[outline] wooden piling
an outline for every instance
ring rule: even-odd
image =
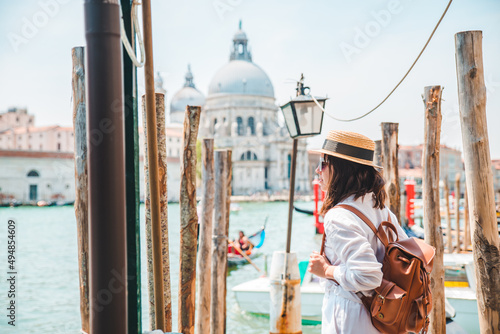
[[[198,302],[196,315],[195,332],[197,334],[210,333],[211,279],[211,274],[212,234],[213,226],[212,221],[213,217],[215,185],[214,176],[214,141],[211,137],[210,139],[203,139],[202,144],[202,203],[199,244],[199,251],[200,257],[197,264],[198,280]]]
[[[211,307],[210,334],[223,334],[225,329],[224,302],[226,298],[225,291],[226,279],[225,264],[227,261],[227,235],[225,234],[226,228],[226,215],[227,205],[226,201],[227,193],[227,184],[228,166],[227,151],[223,150],[215,150],[215,189],[214,212],[214,221],[212,242],[212,254]]]
[[[142,11],[144,43],[145,51],[145,62],[144,66],[146,93],[145,101],[146,115],[145,122],[148,135],[147,140],[148,149],[150,154],[148,155],[151,216],[153,263],[153,273],[155,309],[155,327],[166,332],[166,326],[164,305],[162,243],[162,236],[160,200],[159,177],[159,169],[157,147],[156,107],[156,100],[154,82],[154,73],[153,52],[151,2],[150,0],[142,0]]]
[[[449,196],[448,177],[446,174],[444,181],[444,189],[445,205],[446,205],[445,209],[445,213],[447,228],[447,252],[449,253],[453,253],[452,232],[451,219],[450,215]]]
[[[460,173],[457,173],[455,177],[455,212],[454,212],[456,227],[455,233],[456,237],[456,246],[455,251],[458,253],[462,252],[461,251],[461,240],[460,217],[460,210],[459,212],[460,204],[460,194],[461,196],[460,187],[460,181],[461,177]]]
[[[398,123],[382,123],[382,143],[381,147],[382,153],[382,159],[383,175],[386,182],[386,191],[388,195],[390,209],[396,216],[399,223],[401,225],[400,216],[400,189],[398,159]]]
[[[374,161],[375,165],[380,166],[382,166],[383,162],[382,155],[382,145],[381,140],[376,140],[375,143],[374,157]]]
[[[201,107],[197,106],[186,106],[186,113],[184,121],[183,154],[181,161],[180,213],[180,271],[179,288],[178,311],[178,324],[179,332],[186,334],[194,334],[195,320],[196,263],[198,221],[196,195],[196,143],[198,132]]]
[[[74,206],[77,226],[78,251],[79,269],[80,299],[80,309],[82,328],[84,332],[89,333],[89,270],[88,257],[89,253],[88,216],[88,177],[87,154],[87,137],[86,114],[85,85],[85,74],[84,47],[76,47],[72,49],[72,90],[73,112],[74,137],[75,181],[75,189],[76,193]]]
[[[499,282],[500,262],[500,245],[495,210],[495,203],[487,127],[486,110],[486,92],[484,80],[482,53],[482,31],[467,31],[458,33],[455,36],[459,107],[461,122],[466,180],[472,227],[473,240],[472,245],[475,263],[476,285],[476,293],[478,305],[479,324],[481,333],[497,333],[500,329],[500,286]]]
[[[429,331],[432,333],[446,333],[446,328],[443,255],[444,248],[440,214],[439,175],[439,161],[440,139],[442,115],[441,114],[441,97],[442,91],[441,86],[427,86],[424,90],[425,118],[424,136],[423,165],[423,216],[425,239],[427,243],[435,247],[436,251],[434,260],[433,269],[430,276],[433,305],[430,315],[430,320]]]
[[[468,210],[467,187],[465,183],[464,194],[464,244],[463,242],[464,247],[463,247],[465,252],[469,251],[470,241],[470,226]]]
[[[232,192],[232,151],[227,149],[227,163],[228,167],[227,181],[226,214],[226,223],[225,236],[229,236],[230,211],[231,198]],[[224,318],[228,317],[227,316],[226,297],[223,301],[225,306],[223,307],[224,313]],[[227,296],[227,285],[224,280],[224,288],[225,290],[224,295]],[[224,272],[227,273],[228,263],[229,262],[225,261],[225,267]],[[227,322],[225,320],[224,325],[224,333],[226,333]]]
[[[163,284],[164,307],[163,307],[165,318],[165,330],[169,333],[172,329],[171,287],[170,280],[169,246],[168,233],[168,207],[167,184],[167,163],[166,144],[165,121],[165,101],[163,93],[155,93],[156,103],[157,150],[158,156],[158,173],[160,209],[161,241]],[[156,329],[155,310],[153,269],[151,215],[151,205],[149,187],[149,176],[148,153],[147,145],[146,144],[144,149],[145,155],[144,169],[146,182],[145,189],[145,215],[146,237],[148,280],[149,301],[150,305],[149,311],[150,330]],[[143,120],[146,116],[145,101],[145,94],[142,98],[143,114]],[[146,126],[144,122],[144,129],[145,143],[147,143],[147,135]]]

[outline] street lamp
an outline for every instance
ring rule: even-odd
[[[309,87],[304,87],[304,78],[302,74],[300,81],[297,82],[297,96],[281,107],[290,136],[294,139],[299,138],[303,138],[320,134],[323,120],[323,111],[325,104],[326,98],[318,97],[314,97],[309,94],[305,95],[305,89],[310,90]]]
[[[320,134],[323,120],[323,112],[326,98],[315,98],[309,94],[310,88],[304,86],[304,78],[302,74],[300,79],[297,83],[297,96],[281,107],[289,133],[293,141],[290,172],[289,204],[287,233],[286,252],[275,252],[273,256],[270,275],[271,287],[270,333],[301,333],[300,276],[296,254],[290,252],[292,222],[295,182],[298,139]],[[308,89],[308,95],[304,91]]]
[[[325,103],[327,98],[318,97],[314,97],[309,94],[305,94],[306,89],[310,92],[310,87],[304,87],[304,77],[301,73],[301,77],[297,84],[297,96],[281,107],[290,136],[293,138],[293,143],[291,167],[290,178],[289,205],[286,252],[290,253],[291,226],[292,222],[293,207],[295,184],[296,160],[298,139],[317,135],[321,133]]]

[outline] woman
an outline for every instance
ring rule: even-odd
[[[370,314],[361,302],[360,295],[371,295],[373,289],[381,285],[382,279],[382,262],[384,255],[384,247],[369,227],[353,213],[343,208],[333,208],[339,204],[350,205],[365,214],[372,222],[376,228],[391,215],[391,220],[397,228],[400,239],[407,239],[406,235],[397,222],[396,218],[385,205],[386,195],[384,188],[385,182],[373,161],[375,143],[367,137],[356,133],[341,131],[330,131],[326,138],[322,149],[316,151],[321,154],[320,163],[315,172],[319,174],[320,188],[327,193],[321,211],[324,216],[325,237],[324,256],[315,251],[310,255],[309,271],[325,280],[325,292],[322,311],[322,334],[343,333],[379,333],[372,324]]]

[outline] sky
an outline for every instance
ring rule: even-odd
[[[273,83],[277,104],[284,104],[295,94],[295,81],[304,73],[306,84],[316,96],[328,96],[325,111],[338,118],[349,118],[361,115],[376,106],[392,89],[406,72],[422,48],[446,6],[448,0],[358,0],[348,1],[326,0],[303,1],[293,0],[188,0],[180,1],[152,0],[153,41],[155,70],[161,72],[167,92],[167,102],[183,86],[187,63],[191,66],[197,88],[206,95],[210,81],[217,71],[228,62],[232,40],[240,19],[248,38],[254,62],[266,72]],[[424,107],[422,95],[426,86],[443,85],[441,143],[461,150],[462,143],[458,102],[454,35],[459,31],[478,30],[483,31],[483,56],[487,96],[487,115],[491,158],[500,158],[500,78],[500,2],[493,0],[464,1],[455,0],[423,55],[406,80],[383,105],[369,116],[351,123],[342,123],[325,116],[322,133],[335,129],[359,132],[375,140],[381,139],[380,122],[399,122],[399,145],[415,145],[424,142]],[[83,0],[23,0],[0,3],[0,113],[11,107],[26,107],[36,118],[36,125],[72,125],[71,87],[71,47],[85,45]],[[138,69],[139,95],[144,92],[144,69]],[[321,145],[323,139],[319,136],[307,140],[311,148]]]

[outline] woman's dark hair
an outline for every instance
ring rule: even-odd
[[[385,182],[380,172],[371,166],[356,163],[329,155],[325,155],[326,168],[328,168],[330,173],[330,178],[326,195],[321,211],[323,215],[330,209],[353,194],[355,200],[369,193],[373,193],[374,208],[382,209],[385,207],[386,193],[384,188]]]

